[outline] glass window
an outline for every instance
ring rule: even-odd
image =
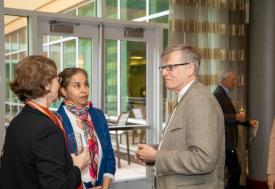
[[[88,74],[88,80],[90,84],[91,82],[91,78],[92,56],[92,40],[88,38],[79,38],[71,36],[53,36],[43,35],[43,55],[44,55],[54,60],[57,66],[58,72],[61,72],[64,68],[73,67],[78,67],[82,68],[86,70]],[[52,103],[51,108],[55,109],[59,107],[60,101],[59,101]],[[48,38],[50,42],[47,41]],[[91,96],[91,91],[90,93],[90,98]]]
[[[78,8],[78,15],[81,16],[95,16],[96,14],[95,3],[93,2],[92,2],[88,3],[88,4]]]
[[[76,62],[76,41],[75,39],[73,40],[65,41],[63,44],[63,62],[64,68],[73,67],[75,67],[77,65]]]
[[[18,51],[19,49],[18,32],[13,32],[11,35],[11,51]]]
[[[5,35],[5,54],[6,54],[10,53],[11,49],[11,40],[10,42],[11,38],[10,40],[11,35]]]
[[[92,40],[90,39],[82,38],[78,38],[78,58],[77,67],[78,67],[82,68],[86,70],[88,75],[88,79],[90,86],[90,92],[91,90],[92,91],[91,85],[92,79],[91,80],[92,76],[91,74],[92,68]],[[91,100],[91,91],[90,94],[89,100],[90,98]]]
[[[150,22],[157,23],[168,23],[168,15],[163,16],[152,19],[150,19]]]
[[[169,8],[169,0],[149,0],[149,14],[152,14],[168,10]]]
[[[8,56],[5,56],[5,71],[6,75],[5,88],[6,97],[6,101],[10,101],[11,100],[10,97],[10,93],[11,93],[9,85],[10,77],[10,55],[6,55]]]
[[[105,91],[104,100],[104,112],[109,115],[118,115],[117,110],[117,68],[118,58],[117,54],[118,52],[117,45],[118,45],[116,40],[105,40],[105,45],[104,43],[105,49],[105,76],[104,85]]]
[[[27,50],[27,44],[26,40],[27,38],[26,33],[27,35],[26,28],[23,28],[18,31],[19,33],[19,47],[20,51],[25,50]]]
[[[131,117],[127,120],[127,124],[146,124],[146,47],[146,43],[144,42],[113,40],[105,40],[104,44],[105,48],[104,58],[105,62],[104,67],[104,87],[105,91],[104,98],[104,105],[103,109],[110,123],[116,122],[119,116],[123,112],[129,112]],[[116,140],[117,134],[115,131],[110,131],[112,144],[115,150],[119,150],[120,154],[129,147],[133,152],[137,148],[136,144],[146,142],[146,129],[134,129],[126,132],[124,131],[120,132],[119,136],[123,140]],[[145,166],[136,164],[133,161],[127,168],[127,172],[129,169],[129,174],[120,175],[123,173],[123,169],[118,169],[116,175],[116,181],[135,178],[138,177],[144,177],[146,174]]]
[[[53,42],[58,41],[62,38],[59,36],[48,36],[49,40],[49,42]],[[44,39],[44,38],[43,37],[43,39]],[[45,38],[45,40],[46,40],[46,39]]]
[[[117,5],[118,7],[117,2],[117,0],[109,0],[107,1],[106,2],[106,17],[111,19],[115,19],[119,18],[117,16]]]
[[[14,73],[16,64],[19,62],[19,58],[18,60],[19,55],[16,53],[17,54],[12,54],[11,57],[11,62],[10,67],[11,71],[10,69],[11,74],[10,81],[14,78]],[[12,103],[16,103],[17,102],[17,98],[15,94],[14,93],[10,93],[12,94],[11,97],[11,101]]]
[[[8,125],[12,118],[20,111],[19,107],[23,105],[18,99],[15,94],[11,92],[9,84],[11,80],[13,80],[14,76],[14,72],[15,66],[20,60],[27,56],[28,48],[27,43],[28,45],[27,30],[27,17],[9,16],[5,15],[4,17],[5,29],[4,27],[5,39],[5,72],[6,70],[5,87],[6,91],[5,98],[5,124]]]
[[[71,9],[73,10],[65,11],[64,14],[73,15],[77,15],[77,10],[75,9]]]
[[[57,43],[49,45],[49,58],[50,58],[55,61],[55,62],[57,66],[58,71],[60,71],[62,69],[61,66],[61,43]]]
[[[142,42],[123,41],[109,40],[105,40],[105,79],[104,86],[105,84],[105,89],[104,112],[110,115],[118,116],[120,112],[126,112],[130,111],[134,108],[141,108],[145,107],[146,97],[146,43]]]
[[[27,55],[27,51],[22,51],[24,52],[20,52],[19,55],[19,60],[20,60],[24,59]]]
[[[120,17],[121,19],[130,20],[135,19],[137,18],[146,16],[146,0],[121,0],[121,4],[120,9],[121,7]]]

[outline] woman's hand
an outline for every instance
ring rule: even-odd
[[[274,189],[275,175],[271,174],[269,174],[268,177],[268,188],[270,189]]]
[[[80,171],[84,170],[87,166],[89,162],[89,158],[90,160],[89,155],[88,148],[85,147],[83,151],[84,152],[82,152],[77,156],[73,154],[71,154],[75,167],[76,165],[80,170]]]

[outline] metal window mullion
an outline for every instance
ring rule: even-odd
[[[117,19],[120,20],[121,16],[121,7],[120,9],[121,5],[121,0],[117,0],[118,4],[117,5]]]
[[[121,98],[120,85],[121,79],[120,75],[121,69],[120,71],[121,65],[121,44],[119,39],[117,42],[117,117],[120,113],[121,109],[120,105],[121,107],[121,102],[120,104],[121,100],[120,100]]]
[[[20,39],[19,35],[20,37],[19,32],[17,32],[17,44],[18,48],[17,53],[17,64],[20,60],[19,61],[20,48]],[[17,99],[16,102],[17,113],[16,114],[19,112],[19,99]]]
[[[149,12],[149,3],[150,5],[149,0],[146,0],[146,22],[150,22],[149,21],[148,17],[150,13]]]
[[[47,48],[47,55],[49,58],[50,54],[50,51],[49,38],[51,36],[47,35],[47,40],[46,44]]]
[[[9,57],[9,65],[10,63],[9,70],[9,79],[11,82],[11,78],[12,70],[11,72],[12,68],[11,70],[12,65],[11,58],[11,54]],[[9,102],[12,102],[12,93],[10,89],[9,100]],[[11,118],[12,115],[12,106],[10,103],[10,111],[9,114]],[[12,49],[11,35],[10,36],[10,53]]]
[[[76,40],[76,49],[75,47],[76,51],[76,67],[79,67],[79,48],[78,50],[79,46],[79,37],[78,37],[74,40]]]
[[[63,49],[63,45],[64,47],[63,42],[64,44],[63,40],[60,42],[60,49],[61,47],[60,54],[60,65],[61,63],[60,67],[60,71],[62,71],[64,69],[64,65],[63,60],[64,60],[63,55],[64,57]],[[62,40],[63,38],[63,36],[61,36]]]

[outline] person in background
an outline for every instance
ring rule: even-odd
[[[223,111],[224,117],[226,149],[226,156],[225,165],[227,169],[228,175],[227,189],[236,189],[240,188],[240,183],[241,167],[239,162],[238,155],[236,150],[238,141],[238,123],[246,126],[251,126],[256,127],[258,123],[257,120],[253,120],[247,121],[246,114],[244,110],[236,111],[235,107],[229,97],[229,92],[235,88],[236,84],[236,74],[233,70],[229,69],[224,69],[219,74],[219,84],[213,93],[220,105]]]
[[[87,189],[88,188],[95,188],[108,189],[114,177],[116,168],[114,155],[107,123],[104,115],[102,111],[94,107],[91,102],[88,101],[89,93],[89,85],[86,71],[80,68],[67,68],[58,75],[61,79],[60,86],[60,96],[64,99],[57,112],[61,116],[62,122],[65,128],[66,135],[68,136],[73,133],[80,133],[84,145],[89,147],[90,161],[89,167],[82,172],[82,179]]]
[[[11,122],[7,130],[1,158],[0,177],[0,188],[7,189],[71,189],[81,188],[81,170],[86,167],[89,161],[89,156],[87,148],[78,157],[74,156],[73,159],[67,149],[65,141],[66,139],[63,127],[58,119],[49,109],[50,104],[58,99],[59,80],[55,63],[51,60],[42,56],[28,56],[15,66],[15,77],[10,85],[12,90],[25,105],[22,110]]]
[[[275,179],[275,118],[274,118],[271,131],[269,142],[268,160],[267,168],[268,186],[269,189],[274,189],[275,183],[274,185]]]
[[[163,76],[166,87],[178,94],[178,102],[164,130],[163,138],[158,146],[152,146],[145,144],[139,144],[136,156],[139,160],[150,164],[155,163],[156,189],[183,189],[187,188],[198,189],[224,189],[224,126],[223,128],[224,121],[222,111],[217,101],[204,85],[197,81],[200,63],[200,55],[195,48],[187,44],[179,44],[166,48],[161,56],[163,64],[159,68]]]

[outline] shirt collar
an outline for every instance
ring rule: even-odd
[[[178,94],[178,103],[190,87],[191,85],[195,80],[192,81],[182,88],[180,92]]]
[[[221,84],[218,84],[225,90],[226,94],[230,94],[229,93],[230,90],[228,88]]]

